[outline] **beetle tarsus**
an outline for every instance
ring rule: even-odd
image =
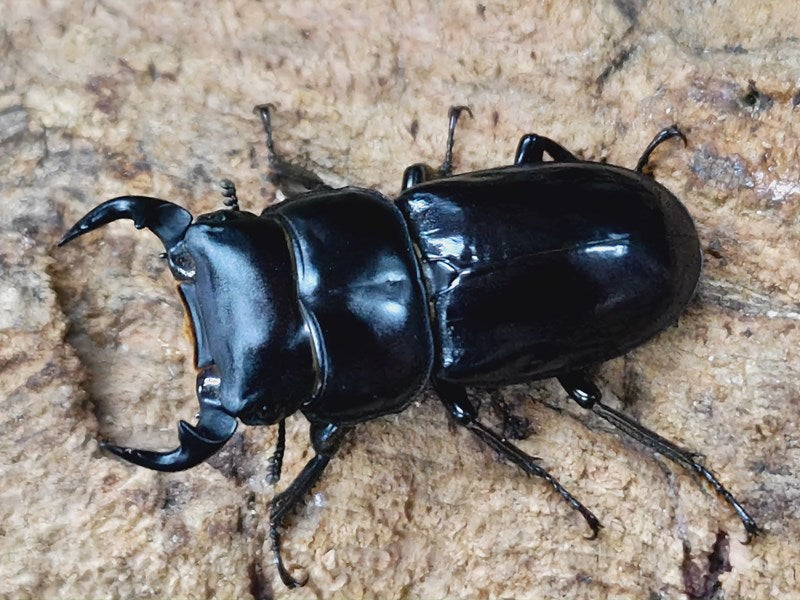
[[[280,549],[280,535],[279,531],[276,527],[270,526],[270,539],[274,557],[273,561],[280,577],[284,585],[291,589],[302,587],[307,583],[308,577],[306,576],[301,580],[295,579],[284,565]]]
[[[447,177],[451,175],[453,170],[452,162],[453,158],[454,134],[460,116],[462,112],[466,112],[471,118],[475,118],[470,108],[465,105],[451,106],[448,112],[448,133],[444,158],[439,170],[440,177]]]
[[[461,386],[439,380],[434,382],[434,388],[455,421],[470,430],[479,438],[505,458],[519,467],[528,474],[542,478],[550,484],[572,508],[581,514],[591,529],[591,534],[587,539],[593,540],[597,537],[602,526],[596,516],[560,484],[557,479],[535,462],[536,458],[529,455],[495,433],[477,420],[477,410],[467,397],[466,390]]]
[[[292,482],[287,489],[274,497],[270,505],[270,537],[275,563],[284,584],[290,587],[298,587],[304,585],[305,581],[301,582],[293,578],[284,565],[281,551],[279,531],[286,515],[299,505],[317,482],[331,459],[339,448],[349,428],[328,424],[312,423],[310,427],[310,437],[316,454],[305,466],[301,472]]]
[[[253,113],[260,115],[266,136],[265,142],[268,153],[268,159],[271,163],[278,158],[277,157],[274,147],[273,135],[271,121],[271,111],[275,111],[277,107],[272,103],[265,103],[254,106]]]
[[[717,494],[731,506],[744,525],[747,537],[745,543],[749,543],[761,530],[755,521],[729,491],[723,486],[712,472],[696,460],[700,455],[682,448],[638,423],[620,412],[601,402],[602,395],[596,386],[579,374],[570,374],[558,378],[561,384],[573,400],[583,407],[592,411],[624,433],[656,452],[682,466],[692,473],[699,475],[709,483]]]
[[[285,419],[281,419],[278,424],[278,434],[275,451],[269,460],[269,471],[267,477],[267,482],[273,485],[279,482],[281,475],[282,465],[285,449],[285,444],[286,432]]]
[[[680,131],[677,125],[673,124],[673,125],[663,129],[657,133],[655,137],[651,141],[646,148],[638,161],[634,170],[641,173],[647,164],[651,154],[662,143],[674,137],[680,137],[686,146],[688,143],[686,136]]]
[[[275,151],[271,118],[271,112],[276,110],[272,102],[254,106],[254,112],[259,115],[262,121],[266,137],[265,141],[268,155],[268,180],[284,193],[287,197],[299,193],[317,190],[328,190],[333,189],[317,175],[305,167],[286,160]]]
[[[535,463],[533,457],[523,452],[512,444],[506,441],[476,420],[465,426],[482,440],[503,456],[521,468],[530,475],[540,477],[547,481],[555,491],[559,493],[566,502],[583,516],[591,530],[591,534],[586,539],[592,540],[596,539],[602,526],[596,516],[560,484],[558,480],[543,468]]]
[[[452,164],[453,158],[454,137],[455,131],[460,116],[464,111],[472,118],[474,118],[472,111],[468,106],[465,105],[451,106],[448,112],[448,132],[445,153],[443,161],[441,165],[438,169],[424,163],[416,163],[406,168],[403,175],[401,189],[406,190],[420,183],[436,179],[448,177],[452,174],[453,168]]]

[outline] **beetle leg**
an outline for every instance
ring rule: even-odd
[[[735,498],[719,481],[713,473],[697,461],[699,455],[681,448],[658,434],[646,428],[620,412],[601,402],[602,395],[598,388],[581,374],[575,373],[557,378],[571,398],[582,407],[590,410],[629,436],[665,457],[682,466],[691,472],[699,475],[709,483],[717,494],[723,498],[734,510],[742,522],[747,534],[746,544],[761,531],[755,521]]]
[[[287,197],[300,193],[316,190],[328,190],[333,189],[321,180],[315,173],[300,165],[288,161],[275,152],[271,120],[271,111],[275,111],[275,106],[270,103],[254,106],[254,112],[259,115],[262,121],[266,137],[266,145],[268,156],[268,179],[274,185]]]
[[[345,435],[350,429],[331,424],[312,423],[310,427],[310,436],[315,455],[306,465],[301,472],[292,482],[287,489],[274,497],[270,505],[270,537],[276,567],[283,582],[287,587],[292,588],[303,586],[305,582],[294,579],[285,567],[283,562],[280,545],[280,535],[279,530],[286,515],[298,505],[319,479],[325,468],[341,445]]]
[[[526,134],[520,140],[515,154],[514,165],[531,164],[536,164],[544,162],[544,152],[548,153],[555,162],[575,162],[580,160],[561,145],[546,137],[535,134]]]
[[[404,191],[421,183],[427,181],[438,178],[436,169],[424,163],[416,163],[406,168],[403,174],[401,190]]]
[[[678,129],[677,125],[672,125],[672,126],[665,128],[658,132],[645,149],[634,170],[638,172],[642,172],[644,167],[646,166],[652,152],[663,142],[674,137],[680,137],[686,146],[688,144],[687,139],[683,133]]]
[[[452,163],[453,157],[454,135],[458,120],[462,112],[466,112],[471,118],[474,118],[471,110],[468,106],[462,105],[449,107],[448,116],[448,133],[444,158],[440,167],[436,169],[424,163],[417,163],[406,168],[403,175],[401,189],[406,190],[422,182],[450,176],[453,170]]]
[[[445,154],[443,161],[439,169],[439,177],[447,177],[451,175],[453,170],[452,166],[454,139],[454,134],[458,120],[462,112],[466,112],[472,118],[474,118],[472,111],[468,106],[462,105],[449,107],[448,116],[448,133]]]
[[[489,429],[477,420],[477,410],[472,403],[468,400],[465,388],[461,386],[439,380],[434,380],[434,388],[456,422],[468,429],[502,456],[519,467],[530,475],[541,477],[546,481],[568,502],[571,507],[582,515],[593,532],[588,539],[593,539],[597,537],[599,530],[602,526],[596,516],[571,494],[548,472],[536,463],[535,458],[525,453],[502,437]]]
[[[266,480],[273,485],[277,483],[280,479],[285,448],[285,438],[286,434],[285,419],[281,419],[278,424],[278,436],[275,450],[269,461],[270,469]]]

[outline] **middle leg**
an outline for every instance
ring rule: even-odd
[[[274,146],[271,114],[275,109],[274,105],[270,103],[255,106],[254,112],[260,116],[264,128],[268,162],[268,179],[287,197],[309,191],[331,189],[319,176],[303,166],[287,160],[277,153]]]
[[[445,154],[443,161],[440,167],[436,169],[424,163],[417,163],[408,167],[404,172],[401,189],[406,190],[422,182],[450,176],[453,170],[452,163],[453,156],[454,136],[455,131],[458,120],[462,112],[466,112],[473,119],[473,115],[471,109],[467,106],[453,106],[449,109],[448,116],[449,120],[448,131]]]
[[[435,390],[455,421],[469,430],[498,453],[530,475],[541,477],[568,502],[571,507],[582,515],[591,529],[592,533],[588,539],[593,539],[597,537],[601,524],[595,515],[565,489],[552,475],[535,462],[535,458],[525,453],[502,437],[491,430],[477,420],[478,411],[468,398],[464,387],[437,379],[434,383]]]

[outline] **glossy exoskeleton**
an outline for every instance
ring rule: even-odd
[[[68,231],[61,244],[119,218],[128,218],[160,237],[194,332],[199,412],[197,425],[179,422],[179,448],[165,453],[102,444],[111,453],[144,467],[171,472],[195,466],[219,450],[234,433],[238,419],[249,425],[279,425],[278,447],[272,461],[272,480],[278,480],[285,438],[284,418],[300,410],[310,422],[310,435],[315,454],[294,481],[271,503],[270,530],[277,568],[286,586],[300,585],[283,566],[278,531],[286,514],[303,500],[341,444],[344,435],[358,423],[403,410],[429,381],[454,420],[529,474],[544,478],[587,522],[596,537],[600,521],[534,459],[478,420],[478,410],[465,392],[469,386],[493,386],[556,377],[572,399],[648,447],[704,478],[737,513],[749,538],[759,530],[754,520],[692,452],[686,451],[601,402],[601,393],[582,371],[642,344],[677,319],[695,290],[701,267],[700,245],[693,221],[677,197],[642,172],[652,152],[663,140],[682,135],[675,126],[662,130],[645,150],[634,170],[581,160],[550,139],[529,133],[520,140],[513,165],[452,176],[453,133],[462,107],[452,107],[445,160],[438,170],[419,163],[405,170],[402,192],[394,203],[376,191],[352,187],[331,189],[312,173],[275,155],[268,104],[256,108],[264,123],[273,181],[305,189],[257,215],[240,210],[233,183],[223,181],[226,208],[196,218],[172,202],[140,196],[117,197],[94,208]]]

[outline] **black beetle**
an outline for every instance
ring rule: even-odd
[[[594,538],[601,526],[597,518],[528,455],[477,420],[478,410],[465,393],[468,386],[493,386],[556,377],[571,398],[643,444],[706,479],[739,516],[749,539],[760,530],[753,519],[697,457],[601,402],[601,394],[582,370],[625,353],[676,321],[695,290],[701,267],[699,240],[690,214],[672,193],[642,172],[653,150],[666,139],[683,135],[674,125],[656,134],[634,169],[580,160],[551,139],[533,134],[522,136],[513,165],[452,176],[453,135],[462,107],[451,107],[445,160],[438,170],[420,163],[405,169],[402,194],[393,203],[376,191],[352,187],[331,189],[312,173],[275,155],[268,104],[255,107],[264,122],[273,181],[305,189],[257,215],[240,210],[234,185],[223,181],[225,204],[231,207],[197,217],[171,202],[140,196],[121,196],[97,206],[67,231],[60,245],[118,218],[129,218],[159,236],[193,327],[200,410],[197,425],[179,422],[179,448],[162,453],[103,444],[112,453],[141,466],[172,472],[196,466],[220,449],[234,433],[238,419],[249,425],[279,424],[278,446],[272,460],[272,480],[279,479],[285,438],[284,418],[300,410],[310,422],[310,435],[315,454],[294,481],[271,502],[270,531],[277,568],[286,586],[302,585],[283,567],[278,531],[286,514],[309,492],[341,444],[344,434],[358,423],[403,410],[429,381],[455,421],[526,472],[543,478],[588,522]]]

